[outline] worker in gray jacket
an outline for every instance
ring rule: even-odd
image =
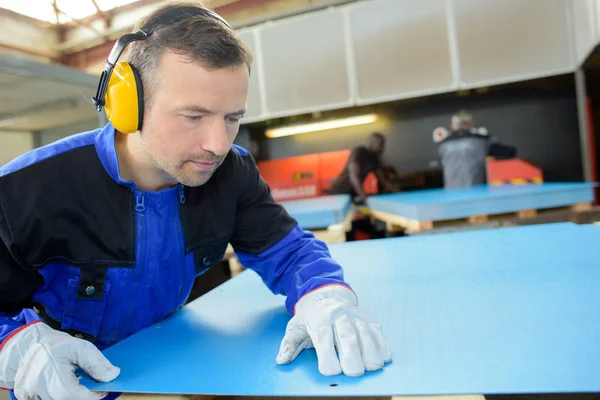
[[[451,131],[449,132],[444,128],[435,128],[433,136],[434,142],[439,143],[439,154],[443,170],[445,188],[467,187],[486,183],[486,157],[493,157],[497,159],[513,158],[516,154],[516,148],[502,144],[496,139],[490,137],[485,127],[474,128],[472,114],[462,109],[451,117]]]

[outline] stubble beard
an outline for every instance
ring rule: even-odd
[[[201,186],[208,182],[213,175],[223,162],[224,158],[217,160],[212,159],[210,162],[217,162],[217,166],[211,171],[202,171],[194,170],[190,163],[187,160],[174,162],[164,161],[158,159],[147,153],[146,153],[155,166],[162,171],[172,179],[188,187],[196,187]],[[199,158],[191,158],[195,160]]]

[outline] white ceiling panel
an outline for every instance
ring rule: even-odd
[[[268,115],[291,115],[316,110],[322,110],[352,105],[352,100],[348,76],[344,15],[338,10],[317,11],[308,15],[283,20],[266,25],[259,30],[264,70],[266,104]]]
[[[571,48],[567,0],[453,0],[461,71],[461,77],[465,87],[473,87],[524,80],[563,73],[573,70],[574,64]]]
[[[445,0],[379,0],[379,1],[352,3],[348,8],[351,40],[358,87],[359,104],[378,102],[412,97],[433,92],[449,91],[458,83],[453,76],[451,54],[449,42]]]

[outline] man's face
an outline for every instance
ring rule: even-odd
[[[141,143],[144,152],[154,165],[165,173],[166,180],[179,182],[187,186],[199,186],[207,182],[215,171],[220,166],[231,147],[239,128],[239,122],[245,110],[249,84],[249,73],[246,65],[225,69],[209,70],[187,57],[166,52],[160,61],[157,70],[157,82],[154,89],[152,102],[145,115],[141,135]]]

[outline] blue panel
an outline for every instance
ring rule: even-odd
[[[494,186],[480,185],[467,188],[449,189],[437,189],[380,195],[369,197],[367,203],[370,209],[423,221],[435,221],[462,218],[475,215],[508,213],[528,209],[541,209],[566,206],[581,202],[588,202],[593,201],[593,192],[594,184],[586,183],[546,183],[541,185],[507,186]]]
[[[330,225],[342,223],[350,210],[352,203],[351,195],[332,195],[321,197],[281,202],[280,204],[295,218],[303,229],[312,229],[325,228]]]
[[[98,384],[83,380],[84,384],[99,390],[159,393],[273,396],[360,396],[572,392],[600,392],[600,304],[598,248],[600,227],[566,223],[448,234],[352,242],[330,246],[333,256],[344,265],[347,278],[359,295],[361,305],[372,312],[382,322],[396,359],[382,370],[359,378],[321,376],[318,372],[314,350],[307,350],[291,365],[276,367],[275,359],[288,319],[284,307],[284,298],[271,295],[253,271],[247,271],[198,299],[164,322],[139,333],[104,351],[109,359],[122,368],[122,374],[114,383]]]

